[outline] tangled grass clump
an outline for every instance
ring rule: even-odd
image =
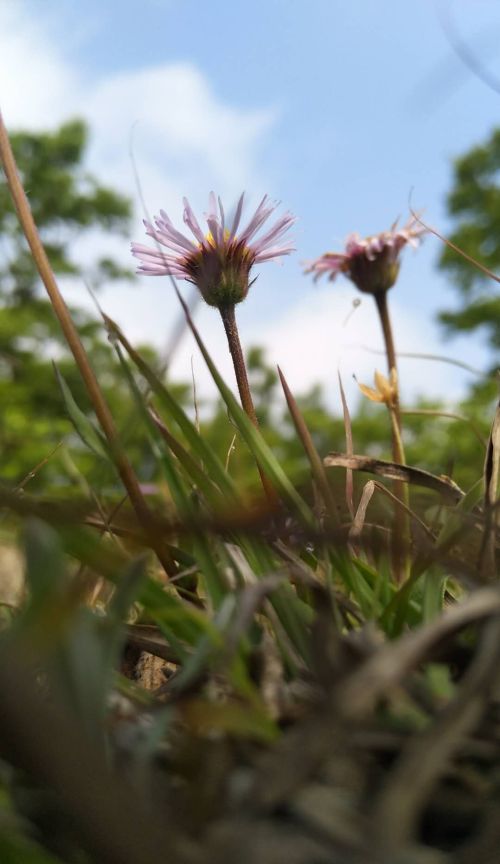
[[[353,453],[349,414],[345,405],[346,453],[319,453],[284,375],[280,374],[285,399],[310,469],[309,489],[298,488],[282,467],[257,425],[236,326],[226,329],[243,408],[219,374],[183,300],[186,320],[228,410],[229,423],[253,455],[264,488],[260,500],[251,500],[162,380],[109,317],[104,322],[168,493],[146,498],[43,252],[15,167],[4,127],[0,128],[0,153],[18,212],[34,257],[91,399],[98,425],[80,410],[64,380],[59,379],[65,406],[82,441],[103,464],[113,464],[127,496],[101,490],[69,504],[0,488],[0,501],[11,527],[22,534],[28,596],[18,609],[4,609],[0,648],[0,781],[2,789],[0,843],[1,861],[137,864],[218,862],[316,864],[446,864],[497,861],[499,842],[500,749],[499,745],[500,591],[498,587],[497,497],[500,414],[494,417],[481,483],[466,493],[450,479],[405,464],[395,351],[387,301],[388,281],[374,295],[386,343],[389,379],[377,373],[375,398],[387,407],[393,459],[387,461]],[[394,272],[395,257],[372,243],[361,268],[367,279],[389,262]]]

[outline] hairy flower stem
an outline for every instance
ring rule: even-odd
[[[243,409],[255,427],[259,427],[249,384],[248,377],[237,325],[234,305],[229,305],[220,308],[220,312],[224,326],[233,363],[238,388]]]
[[[175,571],[175,565],[164,545],[152,514],[144,498],[137,478],[131,465],[120,444],[112,415],[102,392],[68,308],[60,292],[47,256],[39,235],[27,198],[18,173],[8,134],[0,113],[0,161],[3,167],[14,205],[40,277],[45,287],[55,313],[85,385],[96,415],[106,438],[117,469],[135,512],[138,520],[167,575]]]
[[[383,333],[389,374],[392,368],[397,369],[397,364],[392,329],[387,300],[387,293],[385,290],[374,295],[375,300]]]
[[[250,389],[244,356],[239,336],[234,304],[223,306],[219,309],[227,337],[229,349],[233,363],[239,393],[242,407],[254,426],[258,429],[259,425]],[[277,504],[276,492],[259,464],[257,464],[264,491],[270,503],[274,508]]]
[[[410,521],[406,511],[396,505],[394,523],[393,559],[396,579],[399,584],[409,578],[411,563],[409,546],[410,544]],[[386,353],[389,375],[393,369],[397,372],[397,363],[391,322],[387,300],[387,290],[374,295],[382,329]],[[396,391],[393,401],[387,405],[390,414],[392,438],[392,452],[394,462],[405,465],[405,456],[402,438],[402,430],[399,397],[399,379],[396,378]],[[409,491],[406,483],[399,481],[394,482],[394,492],[407,508],[409,505]]]

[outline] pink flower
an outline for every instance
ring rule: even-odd
[[[218,307],[230,305],[242,301],[248,294],[250,270],[255,263],[271,260],[290,253],[295,248],[288,243],[283,243],[283,237],[295,220],[291,213],[286,213],[267,231],[258,238],[254,237],[277,207],[265,195],[246,227],[237,235],[243,209],[244,193],[239,199],[231,226],[226,226],[224,210],[219,197],[217,206],[215,194],[211,192],[209,198],[209,209],[205,216],[209,233],[204,234],[188,201],[184,198],[184,221],[194,236],[194,241],[176,229],[164,210],[154,219],[155,227],[145,219],[146,232],[156,243],[158,248],[152,248],[136,243],[132,243],[132,254],[140,260],[138,272],[148,275],[168,275],[188,280],[197,286],[207,303]],[[168,252],[164,252],[159,246],[167,247]]]
[[[387,291],[395,283],[399,270],[399,253],[406,244],[417,247],[421,236],[427,230],[417,222],[416,218],[412,217],[404,228],[398,229],[395,223],[389,231],[363,238],[355,232],[347,237],[344,253],[325,253],[307,266],[305,273],[313,273],[315,281],[325,274],[331,282],[342,272],[363,292],[375,294]]]

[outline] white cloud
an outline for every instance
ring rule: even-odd
[[[35,129],[50,127],[74,112],[71,101],[78,79],[77,73],[64,58],[50,32],[48,22],[41,15],[35,19],[28,15],[23,3],[13,1],[0,4],[0,104],[6,123],[13,128],[24,126]]]
[[[242,110],[227,105],[218,98],[201,72],[192,63],[176,63],[119,74],[98,83],[89,99],[87,112],[94,132],[92,155],[100,165],[108,164],[116,176],[118,166],[125,166],[129,179],[131,174],[128,150],[131,131],[135,123],[134,138],[139,166],[145,164],[153,167],[151,189],[144,188],[146,200],[158,199],[157,170],[164,176],[176,176],[176,186],[181,181],[191,189],[207,188],[207,178],[223,194],[235,195],[246,185],[255,181],[255,149],[273,122],[273,113],[268,110]]]
[[[9,128],[48,128],[72,116],[81,115],[89,121],[92,133],[88,164],[110,183],[117,183],[129,194],[135,192],[129,151],[132,133],[136,158],[144,184],[143,192],[149,207],[167,206],[173,189],[188,192],[215,187],[222,194],[236,197],[245,186],[262,185],[255,163],[259,146],[275,120],[275,112],[269,108],[245,109],[229,105],[218,96],[200,70],[191,62],[156,65],[87,80],[71,58],[70,45],[62,46],[53,19],[29,16],[23,1],[0,5],[0,104]]]

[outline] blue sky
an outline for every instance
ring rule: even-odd
[[[220,190],[230,204],[244,187],[253,203],[266,190],[299,217],[295,233],[297,252],[281,266],[265,265],[239,316],[244,342],[266,344],[271,359],[280,361],[297,391],[321,379],[333,404],[338,402],[335,383],[337,363],[349,383],[353,373],[365,381],[379,360],[352,345],[381,345],[369,297],[343,327],[356,294],[347,283],[316,285],[301,275],[300,262],[340,245],[348,232],[372,233],[387,228],[399,214],[406,219],[409,194],[430,221],[446,231],[444,200],[451,181],[451,159],[487,136],[499,118],[500,97],[471,74],[449,46],[441,20],[451,9],[454,26],[488,69],[500,76],[500,14],[496,0],[404,3],[399,0],[255,0],[248,4],[216,0],[84,0],[1,0],[0,17],[0,103],[10,126],[51,127],[69,115],[85,115],[93,131],[88,167],[136,198],[138,216],[134,239],[141,240],[140,207],[128,154],[132,140],[148,211],[164,208],[178,219],[184,193],[203,211],[209,189]],[[431,237],[417,253],[407,252],[398,285],[391,293],[399,350],[447,353],[480,365],[488,358],[479,338],[444,343],[434,320],[436,310],[455,303],[454,290],[434,268],[440,246]],[[103,293],[103,304],[134,337],[164,342],[177,312],[168,284],[144,277],[138,287],[114,286]],[[403,390],[408,400],[420,392],[458,397],[469,379],[451,367],[408,360],[401,362]],[[211,309],[200,312],[200,324],[221,366],[229,372],[218,320]],[[128,257],[127,242],[94,237],[81,244],[81,256],[108,241],[116,256]],[[185,342],[176,363],[176,374],[186,375],[193,348]],[[87,303],[82,288],[67,286],[69,299]],[[199,360],[194,367],[203,387],[209,387]]]

